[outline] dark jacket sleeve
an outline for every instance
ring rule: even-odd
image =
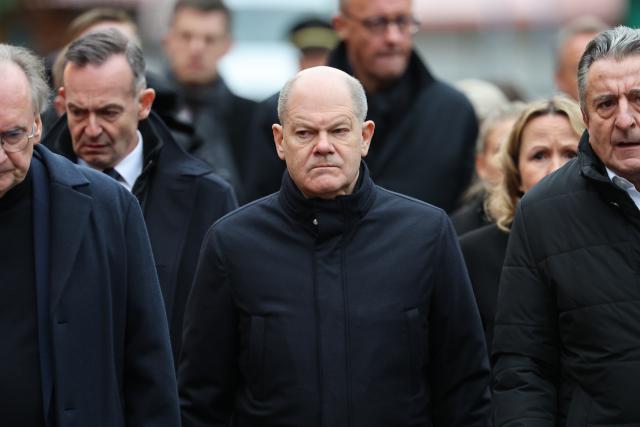
[[[124,362],[124,385],[126,426],[161,426],[174,427],[179,425],[180,419],[176,380],[165,312],[150,245],[140,208],[136,200],[132,197],[126,214],[125,235],[129,262],[127,268],[127,289],[126,328]]]
[[[555,381],[559,367],[557,340],[557,317],[553,295],[540,267],[536,263],[530,244],[526,222],[521,202],[512,229],[500,282],[494,336],[494,418],[495,426],[556,426],[556,391]]]
[[[236,338],[236,323],[232,296],[222,254],[216,241],[215,227],[211,227],[204,240],[191,294],[187,303],[184,322],[183,345],[179,367],[179,385],[183,427],[206,427],[227,426],[232,414],[237,373]]]
[[[490,393],[489,388],[490,372],[482,326],[475,300],[453,227],[447,217],[443,215],[441,232],[437,244],[439,251],[436,274],[429,320],[430,342],[430,359],[428,375],[431,379],[433,400],[433,418],[434,426],[471,426],[484,427],[488,425],[490,414]]]

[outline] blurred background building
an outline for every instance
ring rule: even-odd
[[[583,14],[597,15],[610,25],[625,24],[636,26],[640,24],[639,0],[448,0],[444,2],[432,0],[414,0],[416,17],[421,21],[421,30],[416,36],[416,45],[433,72],[440,78],[450,82],[471,78],[485,79],[513,89],[527,99],[549,95],[553,90],[554,53],[557,30],[564,23]],[[221,72],[230,87],[239,94],[256,99],[261,99],[277,91],[285,80],[298,70],[297,50],[290,44],[288,30],[300,19],[312,17],[330,19],[337,7],[337,0],[226,0],[234,14],[233,24],[234,46],[221,65]],[[98,6],[112,6],[128,10],[139,23],[150,67],[158,69],[162,66],[161,39],[166,29],[174,0],[0,0],[0,41],[31,47],[43,55],[59,49],[64,43],[65,29],[69,21],[88,8]]]

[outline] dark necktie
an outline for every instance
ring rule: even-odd
[[[103,170],[103,173],[109,176],[117,181],[121,181],[122,178],[120,174],[113,168],[107,168]]]

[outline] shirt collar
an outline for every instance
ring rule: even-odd
[[[138,139],[135,148],[113,168],[121,177],[117,181],[131,192],[135,182],[142,172],[143,166],[143,137],[138,129],[137,134]],[[86,162],[80,158],[78,158],[78,164],[87,166]]]
[[[640,208],[640,193],[635,187],[633,183],[622,177],[621,177],[607,167],[606,171],[612,183],[617,187],[622,190],[626,191],[639,210]]]

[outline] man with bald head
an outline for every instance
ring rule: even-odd
[[[480,320],[452,226],[443,210],[375,186],[362,158],[367,155],[376,125],[367,119],[366,93],[359,82],[344,72],[328,67],[315,67],[300,72],[281,89],[278,105],[280,123],[272,126],[276,151],[287,167],[280,191],[225,216],[211,228],[204,242],[185,317],[183,351],[178,372],[183,426],[350,426],[354,427],[463,426],[485,426],[489,409],[488,364]]]
[[[39,144],[42,133],[41,112],[49,95],[42,62],[28,50],[0,43],[0,270],[0,399],[0,426],[159,426],[174,427],[179,425],[179,408],[168,327],[150,245],[139,204],[133,196],[115,181],[103,174],[74,164]]]
[[[462,192],[466,189],[472,174],[474,150],[477,133],[477,123],[473,108],[463,94],[433,76],[413,48],[413,37],[420,27],[413,14],[412,0],[341,0],[339,10],[332,22],[341,41],[329,56],[328,65],[342,70],[360,80],[364,86],[369,106],[368,118],[376,122],[376,141],[369,150],[368,161],[372,178],[382,186],[432,204],[448,211],[454,208]],[[262,104],[255,116],[252,155],[246,173],[248,192],[251,197],[262,196],[276,190],[281,178],[283,165],[270,150],[267,120],[275,114],[274,100],[270,98]]]

